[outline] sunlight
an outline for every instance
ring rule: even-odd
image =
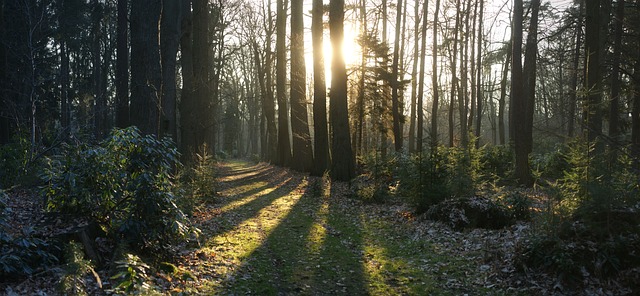
[[[232,259],[240,262],[249,256],[268,238],[270,234],[282,221],[289,213],[293,207],[299,200],[308,184],[308,179],[303,179],[292,192],[287,195],[276,198],[268,205],[262,208],[255,216],[248,219],[234,227],[211,238],[210,241],[215,245],[223,245],[227,243],[242,244],[242,249],[241,254],[238,254]],[[250,196],[237,202],[237,203],[245,203],[263,196],[259,193]],[[235,241],[229,241],[229,236],[236,237]],[[263,232],[258,232],[254,230],[257,228],[264,230]],[[231,208],[237,208],[241,204],[237,204]],[[282,184],[272,187],[278,189]],[[274,191],[269,188],[270,192]],[[277,213],[276,217],[273,213]],[[233,272],[229,270],[226,272]]]
[[[360,61],[361,55],[361,50],[357,41],[358,33],[353,23],[345,19],[344,28],[344,39],[342,49],[343,57],[344,57],[347,68],[356,64]],[[327,89],[330,89],[331,79],[332,46],[328,28],[325,28],[323,38],[323,53],[325,68],[325,80]],[[310,29],[305,36],[305,60],[307,71],[308,81],[312,81],[313,77],[313,49],[311,41]]]

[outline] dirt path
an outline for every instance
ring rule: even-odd
[[[220,166],[220,196],[198,211],[196,222],[203,231],[203,243],[201,248],[184,252],[180,264],[184,275],[181,284],[173,287],[175,292],[233,295],[257,294],[262,295],[392,295],[403,294],[474,295],[529,294],[526,289],[510,290],[500,274],[514,272],[491,262],[509,259],[486,251],[492,248],[487,242],[496,239],[497,244],[506,241],[503,236],[513,235],[508,231],[487,231],[470,235],[450,231],[447,227],[428,221],[417,221],[402,204],[369,205],[347,196],[347,185],[325,181],[264,164],[256,164],[240,161],[228,161]]]

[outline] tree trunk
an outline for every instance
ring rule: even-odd
[[[454,35],[452,55],[451,62],[451,71],[452,75],[451,88],[451,93],[449,109],[449,147],[454,147],[454,114],[456,98],[456,91],[458,86],[457,69],[457,61],[458,41],[458,37],[460,22],[460,0],[456,0],[456,7],[457,7],[455,24],[454,29]],[[460,100],[463,98],[460,96]]]
[[[7,70],[7,53],[6,46],[4,42],[0,42],[0,145],[8,143],[10,139],[10,135],[9,120],[7,103],[5,88],[4,83],[5,85]],[[0,1],[0,40],[6,40],[5,31],[4,4],[4,0]]]
[[[182,89],[179,109],[180,127],[179,141],[184,162],[189,163],[194,160],[193,157],[199,146],[196,139],[196,115],[197,109],[196,101],[194,97],[193,86],[194,73],[193,72],[193,28],[191,6],[191,0],[181,0],[181,9],[183,13],[181,20],[181,36],[180,40]]]
[[[304,34],[303,11],[303,0],[292,0],[291,4],[291,70],[290,74],[291,78],[290,90],[291,104],[291,122],[293,137],[293,157],[292,168],[302,172],[310,172],[313,161],[313,153],[312,155],[306,100],[306,69],[304,55]]]
[[[520,184],[528,185],[531,179],[526,142],[526,120],[527,100],[524,90],[524,83],[522,63],[523,4],[521,0],[514,0],[512,39],[512,59],[511,82],[511,97],[513,109],[512,115],[513,121],[515,157],[515,176]]]
[[[586,63],[587,69],[586,73],[585,86],[587,93],[586,103],[584,116],[586,121],[586,135],[589,142],[593,144],[602,132],[602,112],[600,106],[602,100],[601,95],[600,56],[600,0],[588,0],[586,3],[586,22],[585,37]]]
[[[610,145],[618,145],[618,141],[620,136],[620,107],[619,109],[620,101],[621,82],[620,75],[620,66],[622,46],[622,41],[624,17],[624,10],[625,0],[618,0],[616,9],[615,24],[614,41],[612,57],[611,88],[611,94],[609,114],[609,137],[615,141]],[[613,147],[609,150],[612,152],[610,163],[615,163],[616,156],[615,152],[617,147]]]
[[[161,134],[167,135],[177,142],[176,106],[177,102],[176,73],[176,56],[180,42],[181,4],[179,1],[162,1],[163,9],[161,23],[161,35],[160,46],[162,62],[162,85]]]
[[[396,22],[395,35],[392,72],[392,79],[391,83],[392,89],[392,113],[393,123],[394,145],[395,151],[399,153],[402,149],[403,143],[403,135],[400,122],[401,118],[401,109],[398,96],[400,84],[399,81],[399,70],[400,42],[400,38],[402,15],[402,10],[403,0],[398,0],[397,5]]]
[[[331,67],[332,75],[330,99],[330,114],[332,129],[332,138],[331,149],[332,159],[331,174],[334,179],[340,181],[349,181],[355,177],[355,171],[354,158],[352,152],[349,134],[348,107],[347,106],[347,76],[344,58],[342,54],[342,50],[344,35],[343,31],[344,13],[344,0],[330,0],[330,37],[332,45],[332,65]]]
[[[116,62],[115,78],[116,96],[116,126],[122,128],[129,126],[129,68],[128,25],[127,21],[128,17],[128,13],[127,0],[117,0],[117,39]]]
[[[102,139],[106,131],[106,114],[107,110],[106,93],[103,93],[102,61],[101,57],[102,27],[103,7],[101,3],[96,0],[93,0],[92,5],[92,13],[91,11],[92,25],[91,34],[93,39],[91,44],[92,66],[92,80],[93,92],[95,103],[94,109],[95,123],[95,135],[97,139]]]
[[[482,121],[484,98],[482,83],[482,56],[483,34],[483,26],[484,0],[480,0],[478,23],[477,48],[477,52],[476,63],[477,67],[476,80],[476,114],[476,122],[474,131],[475,133],[475,147],[479,149],[480,143],[481,129],[482,125]]]
[[[276,64],[276,88],[278,107],[278,160],[277,164],[281,166],[289,166],[291,163],[291,149],[289,129],[288,111],[285,85],[286,87],[286,35],[287,1],[283,0],[277,0],[277,8],[278,6],[276,25],[276,51],[277,55]]]
[[[578,69],[580,61],[580,50],[582,42],[582,21],[583,1],[579,1],[579,5],[578,18],[576,22],[576,37],[574,46],[574,58],[572,68],[573,71],[570,86],[570,96],[568,112],[567,135],[567,139],[572,139],[574,135],[575,127],[575,121],[577,101],[578,83]]]
[[[506,95],[507,84],[509,69],[509,65],[511,61],[512,51],[512,42],[511,39],[508,43],[507,48],[502,74],[500,91],[500,96],[498,104],[498,126],[499,140],[501,145],[507,145],[506,139],[505,120]]]
[[[161,9],[161,0],[132,1],[131,8],[131,109],[131,114],[136,115],[131,117],[131,123],[139,127],[142,133],[147,134],[158,134],[158,116],[159,102],[161,91],[161,78],[159,30],[159,25]]]
[[[420,153],[424,150],[423,143],[424,118],[423,103],[425,78],[426,50],[426,36],[428,20],[427,16],[428,14],[428,0],[425,0],[425,2],[423,5],[423,17],[421,31],[422,38],[421,41],[420,64],[420,68],[418,86],[417,111],[417,127],[416,125],[417,133],[417,145],[416,150]],[[432,113],[432,119],[434,116]]]
[[[314,130],[314,163],[312,173],[317,176],[321,176],[329,167],[330,160],[329,151],[328,129],[326,103],[326,90],[323,49],[323,0],[314,0],[312,10],[312,34],[314,69],[313,79],[314,95],[313,108]]]
[[[408,147],[409,153],[415,152],[416,124],[416,112],[417,90],[418,68],[418,61],[420,57],[419,53],[420,47],[419,48],[420,32],[420,26],[419,17],[420,19],[419,1],[415,1],[414,6],[414,41],[412,73],[411,87],[412,91],[411,93],[410,114],[409,126]]]
[[[527,36],[523,74],[524,85],[523,89],[524,101],[520,102],[524,104],[525,109],[523,115],[517,117],[525,119],[523,132],[519,135],[516,135],[516,139],[521,138],[524,142],[524,149],[523,153],[526,153],[527,164],[527,168],[529,167],[528,162],[528,155],[532,152],[533,144],[533,121],[535,109],[536,70],[537,48],[537,41],[538,19],[540,4],[540,0],[531,0],[531,17]],[[518,179],[522,185],[528,186],[533,185],[533,179],[528,169],[527,175],[519,175]],[[522,161],[524,161],[524,156],[522,156]]]
[[[433,28],[432,61],[432,83],[433,99],[432,108],[431,129],[430,133],[431,141],[431,148],[432,152],[435,152],[437,148],[439,140],[438,139],[438,119],[439,97],[439,89],[437,75],[438,53],[437,47],[438,43],[437,41],[438,39],[437,28],[439,16],[440,0],[436,0],[433,24]]]

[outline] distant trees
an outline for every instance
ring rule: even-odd
[[[351,158],[374,156],[378,160],[389,160],[395,154],[434,150],[443,145],[469,150],[487,145],[509,145],[515,154],[514,172],[522,184],[532,185],[529,157],[558,143],[583,136],[608,154],[613,164],[626,148],[635,152],[640,119],[635,104],[636,74],[635,37],[638,18],[635,1],[577,1],[561,5],[539,1],[504,1],[504,7],[487,12],[488,2],[478,0],[394,1],[385,0],[357,1],[356,5],[313,0],[310,18],[304,13],[305,3],[299,0],[223,1],[184,0],[176,1],[127,1],[33,0],[2,2],[0,35],[0,143],[9,143],[21,137],[29,140],[33,154],[44,146],[74,139],[99,140],[114,126],[137,125],[144,133],[170,136],[178,143],[185,161],[193,160],[193,154],[226,152],[238,156],[259,156],[264,160],[320,175],[338,163],[335,139],[351,145]],[[332,61],[331,82],[327,83],[324,56],[330,38],[325,38],[326,14],[334,4],[343,7],[341,39],[347,49],[331,49],[342,55],[346,75],[337,61]],[[500,22],[513,10],[512,24]],[[305,51],[304,38],[312,40],[313,48]],[[311,28],[305,28],[306,19],[311,18]],[[334,81],[334,73],[344,81]],[[500,40],[510,30],[512,35]]]

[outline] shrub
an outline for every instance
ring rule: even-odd
[[[501,146],[485,146],[477,150],[481,172],[482,180],[488,182],[499,182],[511,178],[513,171],[513,153],[509,146],[503,145]]]
[[[416,156],[413,161],[414,173],[406,177],[410,185],[410,193],[412,204],[415,206],[418,213],[422,213],[427,211],[432,206],[439,203],[452,195],[448,186],[449,182],[449,177],[444,156],[439,149],[430,153],[425,158],[420,155]]]
[[[187,218],[176,204],[177,198],[172,191],[173,179],[172,172],[178,164],[178,153],[170,139],[159,140],[150,135],[142,136],[134,126],[126,129],[117,129],[97,147],[82,145],[76,147],[66,146],[63,153],[49,159],[47,168],[43,174],[44,186],[43,191],[47,199],[47,208],[51,211],[56,211],[74,218],[86,218],[102,224],[112,236],[125,240],[128,244],[141,250],[155,251],[163,249],[173,241],[186,238],[194,229],[189,227]]]
[[[23,181],[25,177],[29,177],[30,170],[28,170],[30,162],[30,153],[31,145],[26,136],[20,137],[15,136],[12,142],[0,146],[0,172],[0,188],[9,188]]]
[[[502,199],[508,208],[510,208],[512,212],[513,218],[517,220],[529,220],[531,217],[531,208],[533,203],[529,197],[519,191],[515,190],[516,191],[510,191],[503,196]]]

